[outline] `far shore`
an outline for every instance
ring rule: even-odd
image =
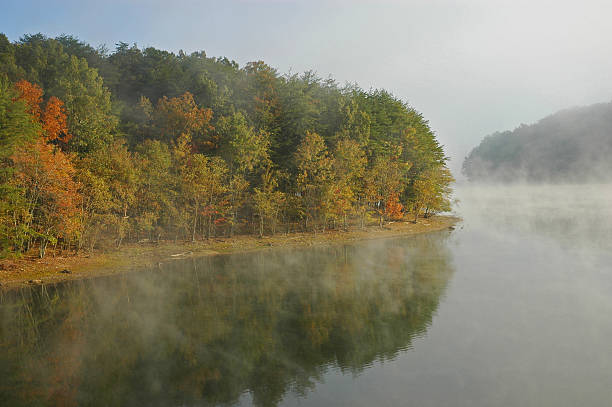
[[[420,219],[418,223],[407,221],[389,223],[382,228],[375,226],[369,226],[363,229],[333,230],[320,233],[301,233],[279,234],[261,237],[250,235],[241,235],[230,238],[219,237],[193,242],[176,243],[169,241],[146,244],[130,244],[110,252],[81,253],[69,256],[49,256],[42,259],[30,257],[14,260],[0,260],[0,290],[36,285],[60,283],[66,281],[118,274],[150,267],[181,258],[210,256],[222,254],[240,253],[279,247],[293,247],[322,245],[336,243],[345,243],[362,240],[407,236],[453,228],[461,219],[453,216],[433,216],[425,219]]]

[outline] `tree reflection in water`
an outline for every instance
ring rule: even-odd
[[[358,374],[375,362],[393,359],[400,352],[410,347],[414,336],[425,335],[452,271],[445,232],[411,238],[374,241],[342,246],[330,246],[296,250],[272,250],[240,255],[222,256],[176,261],[159,269],[113,277],[3,293],[0,303],[0,405],[214,405],[235,403],[248,391],[256,405],[275,405],[289,392],[304,394],[314,390],[322,375],[334,368],[340,374]]]

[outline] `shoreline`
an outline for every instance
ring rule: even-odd
[[[368,226],[364,229],[334,230],[319,233],[305,232],[272,235],[261,238],[251,235],[241,235],[230,238],[222,237],[201,241],[176,243],[169,241],[146,244],[128,244],[118,249],[105,253],[101,252],[90,254],[84,253],[68,256],[60,256],[54,257],[50,254],[43,259],[28,257],[16,260],[0,260],[0,290],[4,290],[43,284],[55,284],[64,282],[119,274],[139,270],[177,259],[249,252],[263,249],[312,246],[339,243],[348,243],[357,241],[415,235],[453,228],[462,219],[455,216],[431,216],[415,224],[409,221],[393,222],[385,225],[382,229],[377,226]],[[67,269],[71,273],[62,273]]]

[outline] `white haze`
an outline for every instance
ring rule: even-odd
[[[96,2],[67,1],[54,5],[37,0],[8,0],[2,3],[5,12],[0,15],[0,28],[13,40],[28,32],[42,32],[52,36],[67,32],[95,45],[105,43],[112,48],[119,40],[173,50],[204,50],[210,55],[225,55],[241,63],[262,59],[284,72],[314,69],[323,77],[331,74],[339,81],[356,82],[364,88],[383,87],[408,101],[428,118],[452,158],[451,167],[457,177],[464,156],[487,134],[500,130],[512,129],[522,123],[531,123],[559,109],[611,100],[612,90],[609,74],[612,70],[612,54],[610,50],[612,2],[597,0],[570,1],[536,0],[380,0],[241,0],[208,1],[178,0],[173,2],[141,0]]]
[[[462,184],[456,189],[457,201],[454,208],[455,212],[466,219],[466,227],[484,231],[494,238],[511,243],[521,242],[527,245],[546,244],[551,250],[563,253],[561,257],[572,256],[578,267],[589,269],[601,268],[609,270],[612,251],[612,184],[557,185],[529,184],[502,185],[486,184]]]
[[[609,384],[612,379],[612,356],[608,350],[610,346],[612,301],[612,186],[603,184],[546,186],[522,185],[458,185],[455,210],[464,219],[451,234],[448,243],[453,273],[438,310],[425,335],[415,339],[411,348],[401,353],[393,360],[376,363],[357,377],[326,372],[316,389],[303,398],[289,394],[281,406],[315,406],[335,404],[362,406],[389,405],[473,407],[512,406],[600,406],[608,403],[612,395]]]

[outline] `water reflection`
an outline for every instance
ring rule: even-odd
[[[180,261],[147,272],[2,294],[0,302],[0,405],[211,405],[236,404],[246,392],[255,405],[272,405],[279,403],[288,392],[297,395],[309,394],[324,374],[336,369],[342,374],[357,375],[373,363],[394,358],[403,350],[409,348],[415,337],[424,335],[433,318],[452,271],[445,232],[413,238],[375,241],[346,246],[324,247],[301,250],[273,250],[250,254]]]

